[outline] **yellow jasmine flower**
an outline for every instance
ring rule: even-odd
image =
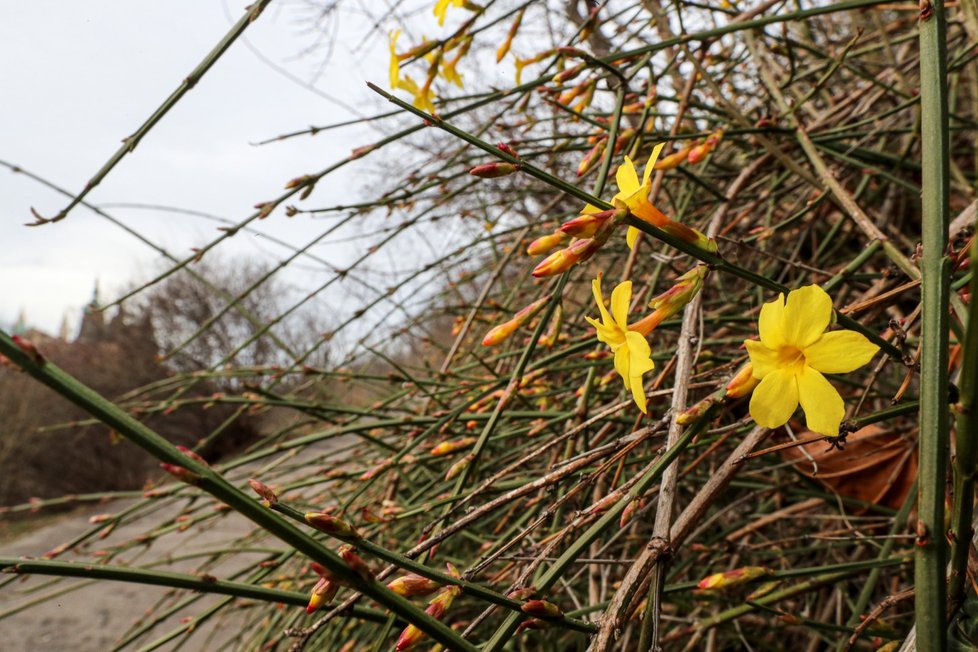
[[[620,199],[628,206],[630,211],[638,217],[653,224],[660,226],[669,219],[648,201],[648,196],[651,189],[651,175],[664,143],[660,143],[653,150],[647,162],[643,171],[642,183],[640,185],[634,164],[628,156],[625,157],[625,163],[619,167],[616,173],[616,179],[619,191],[612,200],[613,205],[615,199]],[[626,241],[630,249],[633,247],[640,231],[634,227],[629,227],[626,236]]]
[[[646,373],[655,367],[651,357],[651,348],[644,335],[628,328],[627,315],[631,297],[632,287],[631,280],[620,283],[613,291],[611,297],[611,313],[605,308],[601,287],[601,275],[592,281],[592,291],[601,315],[600,321],[589,317],[585,318],[596,330],[598,340],[609,345],[614,353],[614,364],[625,385],[625,389],[631,392],[635,403],[643,413],[648,413],[642,377]]]
[[[438,23],[441,27],[444,23],[449,6],[460,8],[464,6],[464,0],[437,0],[433,9],[433,13],[438,19]]]
[[[396,52],[396,43],[402,30],[397,29],[389,32],[389,38],[390,60],[389,68],[390,84],[391,89],[397,89],[400,84],[400,69],[399,65],[400,59]]]
[[[805,413],[808,430],[824,435],[837,436],[845,411],[843,400],[838,391],[824,378],[823,373],[847,373],[867,364],[880,348],[860,333],[846,330],[826,332],[832,318],[832,300],[818,285],[810,285],[790,292],[786,300],[782,293],[776,301],[763,304],[759,318],[760,341],[746,340],[745,344],[751,359],[754,378],[760,380],[752,395],[749,410],[752,417],[760,425],[767,428],[779,427],[788,421],[800,403]]]

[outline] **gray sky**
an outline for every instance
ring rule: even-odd
[[[175,0],[167,2],[34,0],[26,3],[5,3],[0,11],[0,85],[5,91],[0,107],[0,159],[16,164],[76,193],[117,148],[121,139],[134,131],[227,31],[246,3]],[[277,196],[290,178],[325,167],[371,139],[365,130],[340,130],[261,147],[248,144],[286,132],[354,117],[347,112],[275,72],[239,41],[88,198],[97,205],[127,202],[167,205],[213,213],[237,221],[247,216],[255,203]],[[160,255],[82,206],[60,223],[28,229],[31,205],[48,217],[65,207],[67,199],[22,176],[0,168],[0,289],[0,324],[10,324],[23,308],[30,324],[55,332],[67,309],[74,325],[98,278],[104,300],[112,300],[124,286],[159,270]],[[383,35],[358,52],[339,42],[327,67],[318,71],[326,52],[300,53],[315,42],[303,3],[274,2],[244,36],[258,50],[296,76],[314,81],[321,91],[338,94],[367,114],[388,108],[365,89],[364,80],[386,82],[387,52]],[[215,223],[185,215],[118,207],[105,210],[181,258],[218,235]],[[322,206],[356,200],[359,181],[353,166],[318,185],[311,205]],[[304,244],[323,228],[309,217],[288,219],[280,211],[259,226],[296,245]],[[275,260],[283,251],[253,235],[239,235],[220,248],[225,259],[241,254]],[[357,16],[345,16],[343,32],[363,36],[365,27]]]

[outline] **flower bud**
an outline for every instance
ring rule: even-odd
[[[334,598],[340,586],[334,581],[326,577],[321,577],[313,588],[308,602],[306,608],[306,613],[311,614],[326,604],[329,604]]]
[[[512,590],[507,595],[508,598],[520,601],[531,599],[538,595],[538,591],[536,587],[532,586]]]
[[[367,564],[360,556],[356,554],[356,549],[351,545],[344,545],[339,548],[338,552],[340,556],[355,573],[365,581],[369,582],[374,579],[374,573]]]
[[[444,442],[437,445],[431,449],[430,454],[434,456],[438,456],[447,455],[470,446],[479,440],[475,437],[466,437],[457,440]]]
[[[469,174],[482,178],[497,178],[509,175],[519,170],[520,165],[501,161],[488,163],[477,166],[469,170]]]
[[[726,386],[726,397],[731,398],[738,398],[749,395],[759,383],[760,381],[753,376],[753,369],[752,365],[749,361],[741,367]]]
[[[549,601],[540,599],[534,599],[523,603],[521,608],[523,612],[535,617],[560,617],[563,611],[555,604]]]
[[[34,364],[39,365],[43,365],[46,361],[44,357],[33,343],[20,335],[14,335],[10,337],[17,347],[31,359]]]
[[[521,622],[517,629],[517,633],[521,630],[526,629],[541,630],[549,628],[551,624],[537,618],[531,618]]]
[[[269,487],[263,483],[255,479],[249,479],[248,483],[255,493],[261,497],[265,506],[269,506],[278,502],[278,498],[275,492]]]
[[[458,476],[462,471],[470,465],[475,458],[475,454],[468,454],[457,461],[451,466],[446,474],[445,479],[446,481],[451,480]]]
[[[687,159],[690,164],[695,164],[701,162],[714,148],[720,141],[724,134],[723,130],[718,130],[714,132],[700,145],[693,147],[689,153]]]
[[[186,483],[197,487],[201,481],[201,476],[181,466],[168,463],[161,463],[160,467],[165,471],[179,480]]]
[[[551,297],[548,295],[528,305],[515,314],[512,319],[491,329],[486,335],[482,342],[482,346],[493,346],[501,343],[527,322],[543,308],[547,305]]]
[[[182,445],[178,445],[177,449],[192,459],[205,466],[210,466],[208,462],[200,455],[194,451],[187,447]]]
[[[711,575],[703,579],[697,584],[697,588],[703,590],[715,590],[722,589],[747,583],[758,578],[771,575],[773,572],[769,569],[765,567],[753,566],[747,566],[728,571]]]
[[[608,210],[592,213],[583,213],[576,217],[562,224],[558,231],[576,238],[591,238],[611,219],[615,216],[616,212],[613,208]]]
[[[360,535],[354,527],[348,523],[327,513],[319,512],[309,512],[304,515],[306,522],[313,527],[332,536],[343,538],[360,538]]]
[[[676,423],[683,426],[688,425],[700,418],[714,405],[722,399],[722,394],[718,392],[711,395],[701,400],[676,417]]]
[[[574,264],[587,260],[600,248],[601,244],[595,238],[575,240],[569,247],[553,253],[536,266],[531,273],[534,277],[546,277],[562,273],[571,268]]]
[[[510,26],[506,37],[502,44],[498,47],[496,54],[496,59],[497,63],[500,63],[509,51],[513,40],[520,27],[523,17],[525,11],[525,7],[518,12]]]
[[[406,598],[429,595],[439,589],[442,586],[433,580],[414,574],[408,574],[394,580],[387,584],[388,589],[401,596]]]
[[[603,138],[596,143],[580,162],[577,171],[577,176],[580,177],[586,174],[602,156],[607,147],[608,142],[607,138]]]
[[[497,147],[500,151],[509,155],[515,158],[520,158],[518,153],[512,146],[507,143],[503,142],[497,143]]]
[[[560,245],[567,239],[567,235],[560,231],[557,231],[553,233],[539,238],[530,243],[527,249],[527,254],[533,256],[543,254]]]
[[[688,146],[680,149],[673,153],[659,159],[654,165],[653,170],[671,170],[676,168],[687,160],[688,157],[694,146]]]

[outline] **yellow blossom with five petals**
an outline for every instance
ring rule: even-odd
[[[805,413],[808,430],[828,436],[837,436],[845,411],[842,397],[822,374],[829,373],[847,373],[867,364],[880,348],[861,334],[847,330],[827,331],[833,316],[832,300],[818,285],[810,285],[790,292],[786,301],[783,292],[776,301],[763,304],[759,318],[760,341],[746,340],[745,345],[750,356],[754,377],[761,381],[753,392],[749,408],[752,418],[762,427],[775,428],[786,423],[800,404]]]
[[[655,367],[651,357],[651,348],[645,336],[638,332],[628,328],[627,319],[632,290],[631,280],[620,283],[613,291],[611,297],[611,314],[605,306],[601,288],[601,274],[592,281],[592,291],[601,315],[600,321],[589,317],[584,318],[596,329],[598,340],[609,345],[614,353],[614,364],[624,383],[626,390],[630,391],[636,404],[643,413],[648,413],[642,377],[646,373]]]

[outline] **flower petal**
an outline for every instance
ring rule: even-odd
[[[790,292],[787,298],[783,320],[785,342],[802,349],[815,342],[824,333],[830,322],[832,315],[832,301],[828,294],[820,287],[816,285],[810,285]]]
[[[634,164],[628,156],[625,156],[625,162],[619,166],[616,172],[616,179],[620,194],[629,194],[635,191],[639,186],[637,174]]]
[[[614,361],[614,365],[625,385],[626,390],[630,388],[630,353],[627,344],[618,348],[615,352]]]
[[[809,366],[823,373],[848,373],[868,363],[878,351],[880,347],[872,343],[862,334],[854,331],[840,330],[825,333],[822,337],[803,350]]]
[[[612,351],[616,351],[625,341],[621,331],[615,327],[610,327],[603,324],[597,320],[586,316],[585,319],[595,328],[597,339],[601,342],[609,345]]]
[[[749,407],[750,416],[761,426],[768,428],[776,428],[785,424],[797,408],[799,392],[795,374],[786,370],[777,370],[765,376],[753,391]]]
[[[780,293],[776,301],[765,303],[761,308],[758,325],[761,342],[769,349],[776,350],[785,343],[784,328],[783,324],[784,318],[784,294]]]
[[[611,298],[611,311],[617,326],[623,330],[627,330],[627,319],[632,290],[632,281],[623,281],[613,290]]]
[[[821,434],[831,436],[838,436],[840,424],[845,414],[843,399],[838,392],[824,377],[820,372],[810,367],[806,366],[797,377],[798,393],[801,405],[805,413],[808,430]]]
[[[633,249],[640,233],[639,229],[629,226],[626,233],[626,242],[629,249]]]
[[[777,351],[770,349],[761,342],[754,340],[745,340],[744,343],[750,356],[753,369],[752,376],[757,379],[762,379],[769,374],[778,370],[778,355]]]
[[[602,277],[599,273],[596,279],[592,279],[592,294],[598,306],[603,324],[607,326],[612,323],[611,317],[604,304],[603,296],[601,286]]]
[[[642,181],[643,185],[647,183],[650,177],[659,156],[665,144],[664,142],[655,146],[644,168]]]
[[[654,363],[651,359],[651,348],[646,338],[642,334],[635,331],[628,331],[625,336],[625,339],[630,356],[630,366],[629,373],[631,377],[641,376],[654,368]]]

